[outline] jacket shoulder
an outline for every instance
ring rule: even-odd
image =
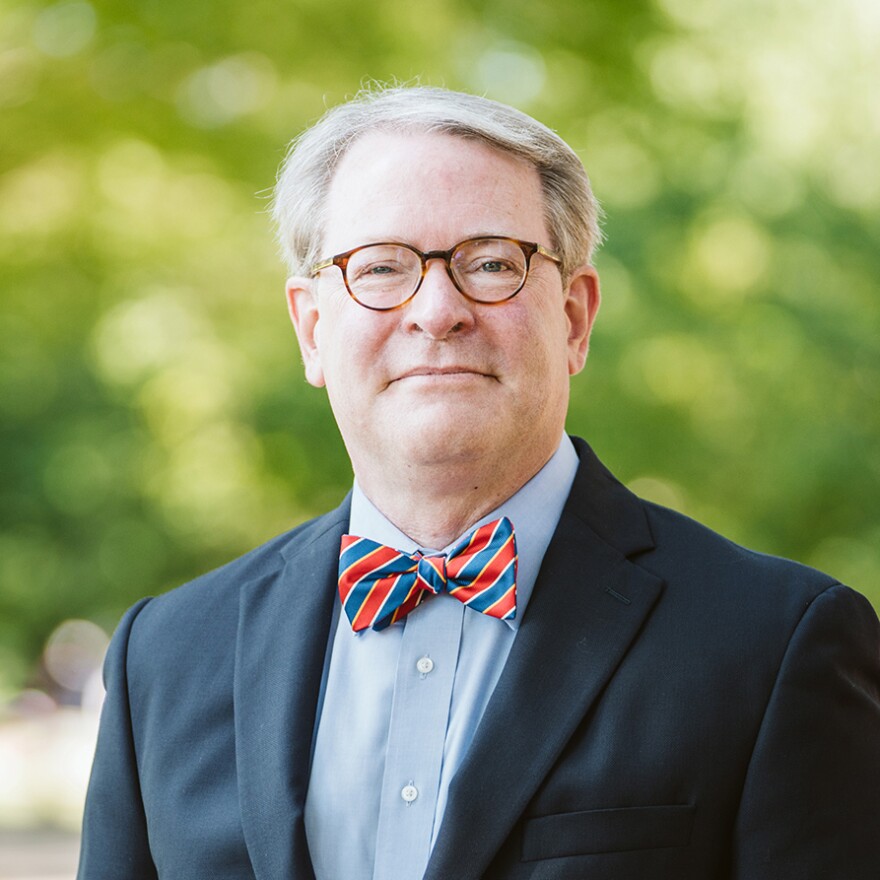
[[[681,513],[644,500],[640,499],[656,545],[633,561],[663,578],[671,590],[689,594],[702,594],[715,604],[723,603],[726,594],[739,605],[753,604],[756,609],[768,605],[791,605],[803,611],[810,602],[831,587],[839,585],[839,581],[831,575],[793,560],[749,549]]]
[[[349,512],[347,499],[340,507],[331,512],[307,521],[223,565],[150,600],[138,604],[137,621],[138,629],[154,626],[177,631],[197,621],[200,627],[210,620],[237,619],[239,596],[242,586],[257,580],[277,576],[286,564],[286,557],[297,548],[307,545],[329,529],[339,527],[340,523],[347,522]]]

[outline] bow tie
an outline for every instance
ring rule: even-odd
[[[511,521],[505,517],[478,528],[456,544],[447,555],[426,556],[419,551],[410,555],[367,539],[347,534],[342,537],[339,567],[339,589],[342,606],[355,632],[370,628],[380,630],[401,619],[420,604],[427,595],[447,592],[470,608],[499,619],[514,619],[516,609],[516,592],[515,583],[517,560],[515,537]]]

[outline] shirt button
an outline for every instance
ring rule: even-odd
[[[410,783],[402,788],[401,793],[402,799],[408,804],[413,802],[418,796],[418,789]]]
[[[417,661],[416,666],[419,673],[425,675],[431,672],[434,668],[434,664],[430,657],[424,656]]]

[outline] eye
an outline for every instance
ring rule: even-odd
[[[461,271],[466,275],[472,276],[481,275],[499,275],[518,271],[516,266],[503,257],[482,255],[471,258],[461,266]]]
[[[501,238],[488,238],[464,242],[456,252],[455,257],[456,270],[462,279],[468,279],[467,283],[482,285],[488,283],[504,283],[511,278],[519,278],[524,272],[523,255],[517,243]]]
[[[405,267],[399,263],[392,261],[374,261],[376,262],[361,263],[354,267],[349,267],[349,273],[354,268],[354,278],[367,280],[371,278],[393,276],[406,271]]]
[[[488,273],[499,273],[510,270],[511,266],[502,260],[494,259],[484,260],[477,265],[477,271]]]

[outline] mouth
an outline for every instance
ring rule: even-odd
[[[426,381],[459,381],[477,378],[494,379],[494,375],[473,367],[456,365],[454,366],[435,367],[427,366],[414,368],[403,373],[391,381],[390,385],[403,380],[420,379]]]

